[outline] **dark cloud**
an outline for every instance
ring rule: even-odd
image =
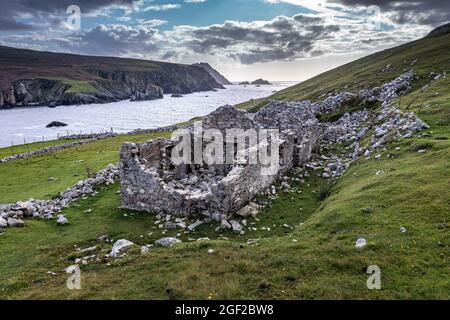
[[[98,26],[86,32],[76,33],[67,38],[56,40],[59,46],[64,49],[71,52],[76,53],[113,56],[141,56],[146,54],[150,54],[158,50],[158,45],[162,40],[158,34],[158,30],[154,29],[149,26],[130,27],[122,25],[98,25]]]
[[[97,10],[114,6],[119,6],[130,7],[139,0],[7,0],[0,1],[0,12],[2,16],[8,18],[0,18],[0,31],[23,30],[27,30],[34,29],[36,24],[41,25],[46,25],[42,21],[55,20],[57,15],[60,17],[65,14],[67,7],[71,5],[78,5],[83,13],[89,14]]]
[[[15,21],[15,20],[2,17],[0,17],[0,31],[19,31],[30,30],[34,29],[33,26],[29,25],[19,22]]]
[[[301,57],[307,56],[310,52],[314,50],[314,43],[319,40],[330,36],[335,32],[339,31],[339,27],[332,25],[323,25],[324,21],[318,17],[313,17],[302,15],[297,15],[291,18],[282,16],[278,17],[273,20],[262,23],[249,23],[227,22],[221,25],[213,25],[208,27],[187,29],[182,33],[186,40],[182,41],[184,46],[197,53],[206,54],[212,54],[223,49],[233,51],[228,55],[244,64],[252,64],[260,62],[264,62],[286,60],[292,60]]]
[[[331,3],[340,3],[349,6],[366,6],[377,5],[382,9],[382,13],[388,14],[393,21],[400,24],[423,24],[435,26],[441,25],[450,21],[450,0],[403,0],[399,1],[375,0],[327,0]]]

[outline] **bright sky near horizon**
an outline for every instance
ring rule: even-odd
[[[207,61],[232,81],[250,80],[262,77],[273,81],[280,80],[300,81],[361,56],[416,39],[425,35],[433,28],[450,20],[450,0],[389,1],[364,0],[94,0],[14,0],[0,2],[0,44],[34,49],[85,54],[129,57],[187,63]],[[77,5],[81,12],[80,19],[67,13],[69,5]]]

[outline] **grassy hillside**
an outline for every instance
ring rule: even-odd
[[[148,254],[140,255],[138,247],[131,250],[126,257],[113,261],[99,261],[82,267],[82,291],[68,291],[65,286],[67,276],[63,271],[79,255],[75,249],[98,245],[96,252],[108,253],[112,245],[96,240],[100,235],[107,234],[113,239],[126,238],[140,245],[149,244],[163,235],[153,216],[119,209],[118,185],[103,188],[98,195],[79,201],[64,211],[71,223],[66,227],[57,227],[54,221],[27,221],[25,229],[7,229],[0,237],[0,298],[117,299],[234,299],[238,298],[249,299],[405,299],[450,299],[450,220],[450,76],[431,82],[426,92],[419,89],[430,80],[423,78],[415,83],[411,93],[394,101],[400,109],[415,112],[432,127],[423,134],[388,145],[380,160],[364,159],[355,164],[333,186],[312,174],[304,183],[294,185],[295,193],[283,193],[255,219],[249,219],[250,225],[258,230],[249,230],[242,236],[229,233],[219,234],[214,231],[215,226],[204,226],[193,233],[180,236],[184,243],[169,249],[152,248]],[[435,71],[450,71],[450,37],[446,35],[419,41],[351,63],[277,94],[277,98],[290,100],[316,97],[325,92],[341,90],[349,83],[348,91],[362,87],[362,80],[367,86],[391,80],[411,66],[411,60],[419,59],[413,68],[422,76]],[[30,159],[16,164],[0,164],[0,177],[9,181],[0,193],[4,199],[49,195],[77,180],[73,173],[83,174],[83,167],[74,168],[76,160],[83,159],[92,167],[98,168],[116,159],[121,138]],[[371,265],[379,265],[382,272],[382,289],[373,291],[366,289],[366,268]],[[361,237],[367,239],[368,245],[362,250],[355,249],[355,240]],[[61,179],[57,188],[50,187],[47,181],[49,174]],[[260,239],[259,245],[247,245],[248,239]],[[208,236],[212,241],[188,241]],[[390,63],[394,71],[381,72]],[[147,137],[125,137],[138,141]],[[177,231],[170,231],[164,235],[174,236]],[[213,254],[206,253],[209,248],[216,250]]]
[[[431,72],[442,71],[448,69],[450,53],[450,33],[437,36],[425,38],[371,55],[329,71],[301,83],[278,92],[267,98],[250,101],[239,105],[239,107],[255,111],[271,100],[281,100],[292,101],[309,99],[314,101],[319,99],[322,94],[345,91],[356,92],[365,88],[371,88],[379,85],[385,83],[387,79],[392,79],[404,72],[413,68],[419,76],[426,76]],[[386,70],[387,65],[391,67]]]

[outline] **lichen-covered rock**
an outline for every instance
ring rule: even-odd
[[[121,250],[127,247],[134,245],[134,243],[128,240],[124,239],[121,239],[115,242],[109,255],[111,257],[117,257]]]
[[[165,247],[170,247],[174,245],[182,242],[182,241],[176,238],[172,237],[167,237],[155,241],[155,244],[158,245]]]
[[[60,225],[65,225],[69,223],[68,219],[63,215],[59,215],[57,219],[57,224]]]

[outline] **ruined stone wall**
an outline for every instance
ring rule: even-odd
[[[203,129],[219,129],[226,137],[226,129],[279,129],[280,141],[278,170],[269,175],[263,171],[263,166],[260,162],[256,164],[250,163],[248,158],[243,162],[239,159],[232,165],[196,165],[193,169],[190,165],[173,166],[170,162],[170,150],[175,145],[174,141],[162,139],[142,144],[127,143],[123,145],[120,153],[123,207],[135,210],[162,213],[178,216],[191,216],[196,215],[211,216],[217,213],[231,216],[254,199],[256,195],[269,188],[277,179],[295,166],[308,161],[319,139],[320,129],[317,119],[299,104],[279,103],[272,103],[252,117],[248,113],[229,106],[222,107],[205,117],[202,123]],[[266,144],[257,144],[256,149],[267,148]]]

